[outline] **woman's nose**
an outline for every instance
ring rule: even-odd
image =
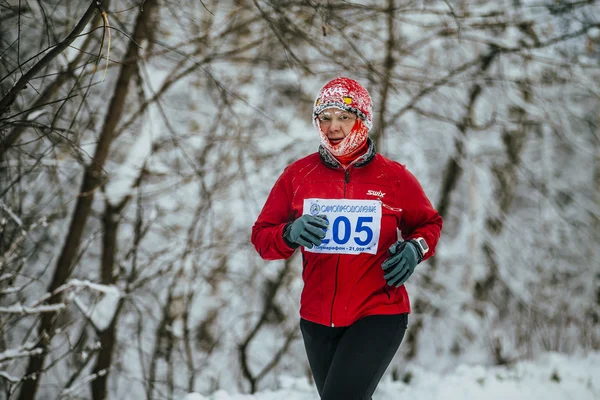
[[[330,128],[330,130],[336,132],[340,130],[341,128],[341,123],[338,121],[334,119],[331,123]]]

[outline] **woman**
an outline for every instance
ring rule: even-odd
[[[404,284],[419,263],[433,255],[442,227],[442,218],[432,206],[416,178],[402,165],[376,153],[374,143],[367,137],[372,124],[372,101],[366,89],[354,80],[342,77],[329,81],[320,91],[313,107],[313,121],[320,137],[319,151],[289,165],[276,182],[252,230],[252,242],[261,257],[267,260],[288,259],[301,246],[304,288],[301,296],[300,325],[309,362],[321,399],[369,399],[397,350],[405,333],[410,305]],[[398,228],[403,239],[398,239]]]

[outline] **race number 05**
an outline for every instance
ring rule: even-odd
[[[335,243],[339,245],[345,245],[350,239],[352,231],[351,221],[346,216],[339,216],[333,221],[332,228],[332,238]],[[355,243],[360,246],[365,246],[372,241],[374,234],[372,228],[366,224],[373,223],[373,217],[358,217],[356,226],[354,230],[355,235],[352,237]],[[321,244],[325,244],[329,243],[329,239],[323,239]],[[361,235],[363,232],[367,234],[365,239],[361,239]]]

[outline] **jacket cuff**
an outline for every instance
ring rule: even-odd
[[[289,248],[293,249],[297,249],[300,245],[296,243],[289,241],[287,237],[291,228],[292,222],[288,222],[285,226],[283,230],[282,237],[285,243]]]

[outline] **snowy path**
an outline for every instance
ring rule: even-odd
[[[421,400],[516,400],[520,399],[527,400],[543,399],[548,400],[600,400],[600,352],[581,357],[569,357],[558,354],[545,355],[535,362],[526,361],[520,362],[510,367],[495,367],[486,369],[480,366],[460,366],[451,373],[444,375],[435,374],[415,367],[412,371],[414,376],[409,385],[398,382],[383,382],[374,396],[374,400],[394,400],[398,399]],[[254,395],[230,394],[224,391],[219,391],[209,396],[203,396],[199,394],[189,394],[184,400],[311,400],[318,399],[315,390],[305,380],[285,377],[280,380],[280,389],[275,391],[264,391]]]

